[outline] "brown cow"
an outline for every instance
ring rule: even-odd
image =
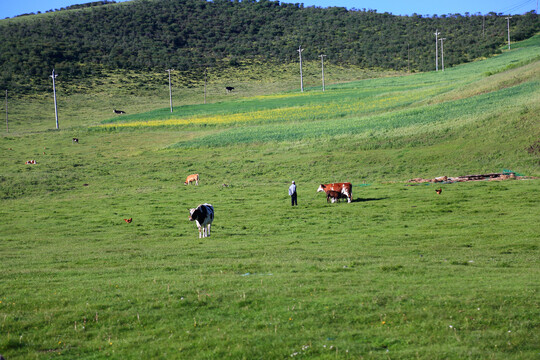
[[[343,199],[348,197],[340,192],[330,190],[326,192],[327,198],[327,202],[333,202],[331,203],[339,202],[340,199]]]
[[[327,193],[327,199],[328,197],[328,192],[330,191],[334,191],[340,193],[345,196],[350,204],[352,201],[352,184],[347,182],[348,183],[337,183],[325,184],[321,184],[318,189],[317,192],[321,192],[323,191]]]
[[[198,185],[199,177],[199,175],[197,174],[193,174],[188,176],[184,184],[187,185],[188,185],[192,182],[195,181],[196,185]]]

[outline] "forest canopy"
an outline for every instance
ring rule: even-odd
[[[280,63],[297,61],[299,45],[304,47],[303,58],[314,60],[324,53],[331,62],[371,68],[420,71],[432,70],[435,62],[435,29],[445,38],[444,50],[445,63],[453,65],[496,54],[507,41],[507,22],[503,14],[469,15],[451,14],[428,17],[416,14],[409,16],[397,16],[372,10],[345,9],[341,7],[320,8],[267,0],[213,0],[136,0],[127,2],[98,1],[53,12],[0,20],[0,88],[20,87],[31,78],[33,82],[47,81],[53,67],[67,77],[75,78],[94,75],[105,69],[160,70],[171,67],[180,70],[192,70],[207,66],[236,66],[242,62],[251,60]],[[514,15],[510,21],[511,40],[518,41],[529,37],[540,31],[538,16],[534,11],[523,15]]]

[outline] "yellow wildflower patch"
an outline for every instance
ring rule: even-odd
[[[189,125],[214,125],[239,123],[262,122],[269,122],[313,120],[323,120],[346,116],[350,114],[356,114],[359,112],[370,112],[377,111],[402,102],[414,100],[416,96],[403,93],[398,95],[390,97],[389,96],[376,99],[367,99],[310,104],[300,106],[296,106],[247,112],[242,112],[231,114],[220,114],[208,116],[195,116],[183,118],[176,118],[141,121],[137,121],[122,123],[117,123],[101,125],[101,127],[111,127],[115,128],[134,127],[172,126]]]

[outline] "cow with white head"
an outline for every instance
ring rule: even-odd
[[[189,221],[195,221],[199,231],[199,238],[206,237],[210,236],[210,230],[214,217],[214,207],[210,204],[206,203],[200,205],[196,208],[190,209]]]
[[[348,203],[352,203],[352,184],[347,182],[348,183],[341,183],[321,184],[316,192],[320,192],[324,191],[327,195],[327,202],[329,198],[333,199],[332,202],[340,197],[348,198],[347,199]],[[340,194],[339,197],[331,196],[328,192],[336,192]]]

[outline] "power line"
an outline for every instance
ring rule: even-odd
[[[505,13],[509,13],[514,11],[520,8],[524,7],[530,3],[532,3],[536,0],[527,0],[523,2],[518,4],[512,5],[500,12]]]
[[[509,14],[512,12],[515,12],[516,10],[524,7],[530,4],[534,3],[535,0],[528,0],[521,2],[521,3],[510,6],[502,11],[500,12],[504,14],[506,13]],[[537,1],[537,9],[538,7],[538,0]]]

